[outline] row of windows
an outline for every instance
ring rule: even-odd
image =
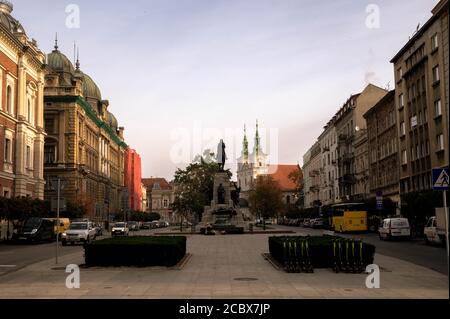
[[[10,137],[5,137],[4,144],[4,162],[11,164],[12,164],[13,160],[13,155],[12,151],[13,149],[12,145],[13,141]],[[25,148],[25,168],[29,170],[32,170],[34,165],[32,148],[30,145],[26,145]]]

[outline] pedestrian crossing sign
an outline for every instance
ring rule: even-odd
[[[433,169],[432,173],[433,183],[433,189],[436,190],[440,190],[444,191],[449,190],[449,169],[447,168],[440,168],[438,169]]]

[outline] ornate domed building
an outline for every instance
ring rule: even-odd
[[[45,142],[45,177],[48,182],[57,177],[63,177],[67,182],[62,195],[67,201],[84,205],[90,218],[99,222],[109,221],[110,215],[121,211],[126,193],[124,186],[124,154],[127,147],[123,138],[123,130],[112,113],[108,111],[109,102],[102,99],[102,95],[99,87],[91,77],[80,69],[79,58],[74,64],[60,51],[56,40],[54,49],[47,57],[48,73],[45,79],[45,127],[47,135]],[[56,192],[50,188],[45,191],[46,199],[51,200],[56,197]]]
[[[44,199],[44,180],[43,167],[44,145],[43,112],[45,65],[45,56],[39,49],[35,40],[28,38],[22,24],[12,16],[13,6],[9,1],[0,0],[0,144],[4,151],[0,152],[0,196],[7,197],[30,197]]]

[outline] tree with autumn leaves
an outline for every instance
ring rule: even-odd
[[[256,183],[254,189],[250,192],[249,201],[249,206],[250,212],[259,218],[263,219],[263,226],[265,230],[265,220],[271,218],[278,216],[284,213],[285,208],[286,208],[282,200],[282,191],[279,186],[279,185],[271,176],[267,175],[257,176]]]

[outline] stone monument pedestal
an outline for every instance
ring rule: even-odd
[[[210,206],[204,207],[204,211],[201,223],[200,224],[201,227],[206,227],[206,225],[211,224],[214,228],[214,224],[216,227],[229,225],[230,226],[242,226],[245,224],[242,216],[239,211],[239,208],[235,207],[231,197],[231,184],[229,176],[226,172],[220,172],[215,174],[214,179],[213,194],[213,199]],[[232,215],[234,211],[236,215]],[[226,224],[222,223],[226,222]]]

